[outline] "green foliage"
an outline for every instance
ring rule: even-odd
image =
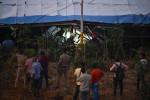
[[[21,34],[23,38],[31,38],[32,34],[33,34],[31,28],[32,27],[27,26],[23,26],[23,29],[21,33],[23,34]]]
[[[101,61],[96,60],[92,61],[90,65],[92,69],[94,63],[96,63],[98,68],[102,70],[106,70],[106,68],[103,62]]]
[[[123,45],[124,30],[123,27],[117,24],[116,25],[108,30],[108,38],[109,36],[108,47],[110,56],[112,56],[112,58],[119,56],[124,57],[125,57],[125,56],[122,45]]]
[[[33,49],[26,49],[24,54],[29,58],[35,56],[35,50]]]
[[[92,57],[96,57],[96,52],[98,52],[98,49],[96,45],[93,41],[88,41],[85,45],[85,54],[87,58]]]
[[[81,48],[77,48],[75,51],[74,63],[77,67],[79,63],[81,61],[83,61],[82,53],[82,49]]]

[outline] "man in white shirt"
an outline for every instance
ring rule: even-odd
[[[90,100],[90,91],[89,93],[90,89],[91,85],[92,87],[92,79],[91,75],[90,75],[86,73],[84,72],[86,72],[85,69],[86,68],[81,68],[81,72],[84,74],[80,77],[78,77],[76,81],[79,82],[80,82],[80,89],[79,96],[80,100]]]
[[[146,65],[148,62],[146,58],[145,59],[145,54],[144,53],[140,53],[140,61],[136,64],[135,71],[137,75],[137,90],[141,89],[140,88],[140,81],[142,81],[142,87],[144,85],[145,75],[146,71],[145,73]]]

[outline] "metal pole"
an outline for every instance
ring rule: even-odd
[[[81,20],[80,25],[81,25],[80,27],[81,31],[80,29],[81,35],[81,44],[83,44],[83,0],[81,0]]]

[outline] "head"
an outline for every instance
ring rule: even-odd
[[[33,63],[37,61],[37,57],[33,57],[32,60]]]
[[[92,65],[95,70],[97,67],[97,63],[93,63],[93,65]]]
[[[86,72],[85,68],[81,68],[81,72],[84,73]]]
[[[41,57],[45,56],[45,52],[44,51],[40,51],[39,53],[40,57]]]
[[[116,57],[115,60],[115,62],[119,62],[120,61],[119,57]]]
[[[63,53],[67,53],[67,48],[64,48],[63,51]]]
[[[20,49],[22,50],[18,50],[17,53],[20,54],[24,54],[24,50]]]
[[[145,54],[144,53],[140,53],[140,59],[141,59],[145,58]]]
[[[85,68],[86,64],[86,63],[82,61],[82,62],[79,63],[81,67],[81,68]]]

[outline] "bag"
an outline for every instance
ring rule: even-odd
[[[125,71],[124,68],[122,68],[121,64],[122,66],[121,62],[119,67],[116,63],[115,65],[117,66],[116,75],[116,79],[119,80],[123,80],[124,76],[125,76],[124,71]]]

